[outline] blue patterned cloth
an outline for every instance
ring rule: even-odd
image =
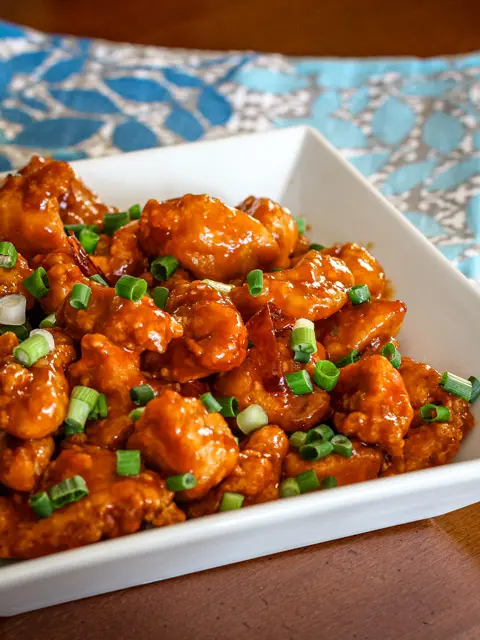
[[[343,60],[293,58],[277,55],[232,52],[228,54],[175,50],[48,35],[0,22],[0,171],[22,166],[34,151],[67,160],[106,155],[157,146],[307,123],[320,131],[450,259],[469,277],[480,279],[480,53],[450,58]]]

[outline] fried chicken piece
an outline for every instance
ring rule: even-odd
[[[241,364],[246,355],[247,343],[247,332],[241,316],[228,297],[207,284],[200,281],[189,282],[181,281],[171,290],[166,307],[167,312],[180,321],[183,327],[183,336],[171,342],[165,354],[161,355],[152,354],[147,361],[148,370],[160,371],[162,377],[167,380],[185,382],[208,376],[213,373],[230,370]]]
[[[317,329],[317,337],[323,344],[331,361],[337,361],[355,349],[361,351],[376,339],[387,336],[392,337],[396,336],[400,330],[406,313],[406,305],[400,301],[378,300],[357,305],[346,306],[333,316],[320,323]]]
[[[257,198],[250,196],[237,206],[237,209],[245,212],[262,223],[265,228],[269,231],[275,240],[279,248],[279,252],[278,257],[271,267],[282,268],[288,268],[290,265],[290,255],[294,252],[299,236],[298,227],[290,211],[268,198]]]
[[[33,259],[32,264],[34,268],[42,267],[46,270],[49,282],[49,291],[40,301],[42,307],[47,314],[54,313],[60,309],[75,283],[82,283],[91,287],[92,281],[82,274],[82,272],[76,263],[72,254],[68,249],[53,251],[45,255],[38,255]]]
[[[31,558],[81,546],[104,539],[117,537],[138,531],[144,522],[151,522],[157,526],[183,521],[186,515],[172,503],[174,494],[166,489],[164,480],[156,473],[144,470],[137,476],[119,476],[116,472],[116,456],[114,452],[94,447],[73,447],[62,451],[57,459],[50,464],[43,478],[40,489],[47,490],[60,482],[79,474],[86,482],[90,494],[76,502],[58,509],[49,518],[37,519],[33,513],[27,514],[25,509],[16,509],[12,502],[0,501],[0,547],[4,557]],[[8,527],[14,527],[14,533],[9,534]]]
[[[251,404],[260,404],[266,412],[270,423],[278,425],[287,432],[308,429],[316,424],[330,413],[330,401],[328,393],[316,386],[313,387],[313,392],[305,395],[295,395],[286,384],[273,391],[266,388],[258,353],[259,347],[254,346],[249,350],[246,358],[240,366],[230,372],[219,376],[215,384],[216,396],[236,396],[241,411]],[[311,356],[309,363],[305,364],[294,361],[294,354],[290,346],[290,336],[276,338],[276,343],[280,356],[280,364],[283,375],[304,369],[312,376],[317,361],[326,357],[322,345],[317,344],[317,353]]]
[[[147,203],[141,215],[139,239],[143,249],[149,256],[172,255],[198,279],[208,278],[224,282],[243,276],[255,268],[267,268],[277,260],[279,251],[278,246],[273,237],[261,223],[242,211],[229,207],[219,200],[205,195],[195,195],[187,194],[182,197],[162,202],[151,200]]]
[[[128,442],[128,449],[139,449],[147,465],[163,472],[167,475],[174,475],[188,472],[193,474],[197,481],[196,488],[181,492],[176,496],[183,500],[190,500],[204,496],[210,489],[222,481],[234,468],[238,455],[238,447],[224,418],[218,413],[209,413],[202,402],[194,398],[186,398],[171,390],[165,389],[158,397],[148,403],[141,417],[135,424],[135,430]]]
[[[115,343],[128,349],[141,351],[147,349],[161,353],[165,351],[170,341],[182,335],[182,328],[180,323],[164,311],[158,308],[152,299],[144,295],[139,301],[135,302],[116,295],[115,289],[107,287],[90,280],[91,295],[87,309],[76,309],[70,305],[70,294],[65,300],[56,317],[58,325],[65,327],[66,331],[75,339],[79,339],[90,333],[101,333]]]
[[[34,297],[23,287],[23,282],[32,272],[26,260],[19,253],[14,267],[9,269],[5,268],[0,268],[0,298],[13,294],[19,294],[25,296],[27,303],[27,308],[30,309],[34,303]]]
[[[46,356],[40,359],[28,369],[15,361],[12,355],[5,355],[0,366],[0,428],[14,436],[23,440],[43,438],[55,432],[62,423],[66,415],[69,401],[69,389],[63,368],[75,359],[75,352],[72,342],[69,337],[57,329],[50,330],[55,339],[55,349]],[[11,339],[12,333],[7,333],[0,337],[0,341],[10,340],[14,347],[18,342]]]
[[[382,267],[373,255],[365,248],[354,243],[347,243],[342,245],[336,245],[323,250],[322,253],[339,257],[344,261],[353,275],[355,284],[364,284],[368,285],[372,299],[378,299],[382,297],[385,289],[385,274]]]
[[[293,268],[271,273],[265,273],[263,277],[263,291],[258,296],[254,297],[249,293],[248,284],[234,288],[231,293],[231,299],[241,313],[243,317],[248,319],[268,302],[272,302],[285,314],[294,318],[305,318],[314,321],[330,316],[340,309],[348,300],[347,290],[353,285],[353,277],[343,261],[335,257],[325,255],[312,249]]]
[[[341,369],[339,380],[331,396],[335,426],[340,433],[357,438],[365,443],[377,445],[392,456],[401,455],[404,444],[403,438],[407,432],[413,417],[413,411],[402,377],[385,357],[378,355],[372,355]]]
[[[354,440],[352,456],[348,458],[335,453],[329,455],[316,461],[309,461],[303,460],[297,451],[290,451],[284,461],[284,476],[289,477],[294,477],[303,472],[313,469],[320,483],[327,477],[332,476],[336,478],[338,487],[376,478],[379,474],[383,459],[381,451],[377,448],[366,446]]]
[[[114,284],[121,276],[126,274],[136,276],[140,276],[146,267],[147,269],[147,261],[141,250],[138,240],[139,221],[134,221],[117,230],[106,247],[106,242],[99,243],[95,252],[91,259],[105,274],[108,278],[110,283]],[[110,240],[109,236],[101,236],[101,238],[107,238]]]
[[[254,432],[245,442],[239,455],[237,463],[232,472],[217,486],[212,489],[203,498],[188,505],[187,514],[190,519],[217,512],[225,492],[232,492],[242,494],[244,498],[243,506],[258,504],[277,499],[279,498],[279,485],[282,472],[282,463],[288,451],[289,443],[284,431],[275,425],[268,425]]]
[[[0,431],[0,482],[7,487],[16,491],[29,492],[35,488],[41,476],[48,465],[55,449],[53,438],[49,436],[35,440],[20,440]]]
[[[427,364],[417,362],[410,358],[405,357],[399,370],[405,384],[414,412],[414,416],[411,427],[407,433],[402,457],[394,458],[385,475],[389,475],[446,464],[451,461],[459,450],[460,443],[473,426],[474,422],[468,403],[458,397],[446,392],[439,385],[441,375]],[[429,403],[448,407],[450,411],[450,418],[448,422],[442,423],[426,423],[422,420],[419,410],[421,406]]]

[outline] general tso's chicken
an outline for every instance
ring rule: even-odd
[[[336,362],[354,349],[361,351],[375,340],[384,336],[393,337],[400,331],[406,311],[406,305],[400,301],[377,300],[353,306],[346,306],[333,316],[318,324],[317,331],[317,337],[323,344],[331,360]]]
[[[140,248],[138,240],[139,221],[134,221],[117,230],[113,235],[110,242],[101,244],[91,258],[95,265],[99,267],[108,278],[110,283],[114,284],[121,276],[126,274],[136,276],[140,276],[147,266],[147,261]],[[106,238],[110,240],[109,236],[100,236]]]
[[[266,387],[266,382],[262,373],[263,358],[269,357],[273,360],[275,356],[273,351],[269,354],[259,353],[260,346],[254,346],[248,350],[247,357],[241,365],[232,371],[219,376],[215,384],[216,396],[236,396],[241,411],[251,404],[260,404],[267,414],[270,423],[278,425],[286,431],[306,430],[315,425],[330,413],[330,403],[329,394],[315,385],[312,393],[304,395],[295,395],[283,381],[274,391]],[[314,371],[316,362],[321,359],[325,359],[325,352],[320,344],[317,344],[317,353],[312,355],[309,363],[305,364],[294,361],[294,353],[290,346],[290,336],[276,338],[276,347],[278,351],[282,376],[304,369],[312,376]]]
[[[91,293],[87,309],[77,309],[70,305],[70,294],[66,299],[57,316],[57,324],[64,327],[74,339],[80,339],[85,335],[91,333],[101,333],[117,344],[131,350],[149,350],[163,353],[172,339],[180,337],[182,333],[182,326],[176,319],[157,307],[151,298],[144,296],[136,302],[118,296],[113,288],[106,287],[93,281],[89,281]]]
[[[16,506],[13,502],[0,498],[0,546],[4,557],[23,558],[32,558],[59,551],[78,547],[104,539],[113,538],[138,531],[146,521],[157,527],[185,520],[185,515],[173,502],[173,493],[166,489],[164,480],[153,471],[142,471],[138,476],[119,476],[116,472],[116,456],[114,452],[94,447],[73,447],[62,451],[57,459],[49,465],[39,489],[44,490],[78,474],[85,480],[89,492],[87,496],[74,503],[58,509],[49,518],[39,519],[23,505]]]
[[[139,238],[142,248],[149,256],[170,255],[175,256],[184,268],[189,269],[197,279],[207,278],[225,282],[243,276],[255,268],[268,269],[277,259],[279,251],[277,243],[269,232],[261,223],[242,211],[229,207],[219,200],[205,195],[188,195],[160,203],[154,200],[147,202],[140,219],[140,229]]]
[[[34,440],[20,440],[4,432],[0,432],[0,483],[15,491],[30,492],[35,488],[41,476],[48,465],[55,449],[53,438],[49,436]]]
[[[199,500],[189,504],[187,510],[188,517],[193,518],[199,517],[217,512],[223,496],[225,492],[232,492],[242,494],[244,498],[243,506],[258,504],[277,499],[279,498],[279,487],[282,471],[282,463],[288,451],[288,439],[283,430],[276,426],[268,425],[254,432],[244,443],[236,465],[232,472],[217,486],[210,490],[208,494]]]
[[[46,255],[39,255],[33,259],[32,264],[34,268],[42,267],[46,270],[49,284],[49,290],[47,294],[39,300],[46,314],[54,313],[60,309],[75,283],[82,283],[90,287],[92,282],[82,272],[76,263],[72,254],[68,249],[50,252]]]
[[[248,319],[268,302],[274,303],[283,313],[294,318],[305,318],[314,321],[330,316],[340,309],[348,300],[347,290],[353,285],[353,276],[342,260],[311,250],[293,268],[263,275],[263,291],[255,297],[250,294],[247,284],[233,289],[231,293],[232,300],[239,310],[244,318]]]
[[[473,426],[474,420],[469,408],[469,404],[462,399],[445,391],[439,386],[441,375],[427,364],[417,362],[411,358],[403,357],[400,369],[414,412],[414,416],[411,427],[406,435],[403,456],[393,459],[385,475],[390,475],[445,464],[451,461],[458,451],[461,441]],[[431,404],[448,407],[450,411],[450,419],[443,423],[426,423],[422,420],[419,410],[422,405]]]
[[[64,224],[71,224],[84,223],[90,225],[102,223],[104,214],[116,209],[107,206],[100,201],[97,195],[90,191],[68,163],[37,156],[33,156],[29,164],[20,171],[21,175],[28,176],[34,175],[41,169],[48,166],[50,171],[56,175],[58,180],[62,185],[62,193],[58,195],[58,199],[60,214]]]
[[[50,330],[55,340],[55,349],[46,356],[38,360],[29,369],[16,362],[12,355],[6,355],[0,364],[0,428],[18,438],[25,440],[43,438],[55,432],[62,423],[66,416],[69,399],[69,389],[63,370],[75,357],[75,350],[69,337],[58,330]],[[10,332],[0,337],[0,343],[10,341],[11,350],[18,342]]]
[[[128,442],[128,449],[139,449],[147,465],[169,475],[191,473],[195,476],[197,483],[195,488],[177,493],[182,500],[190,500],[202,497],[214,486],[221,482],[234,468],[238,455],[238,447],[228,425],[219,413],[209,413],[202,402],[194,398],[187,398],[166,388],[158,397],[148,403],[141,417],[135,424],[135,430]]]
[[[357,438],[368,444],[375,444],[393,456],[401,455],[404,444],[403,438],[407,432],[413,417],[413,412],[404,382],[398,371],[382,355],[372,355],[341,369],[339,380],[331,396],[332,406],[334,410],[334,424],[340,433]]]
[[[288,209],[281,206],[269,198],[257,198],[250,196],[240,203],[237,208],[245,212],[262,223],[265,228],[269,231],[275,240],[279,248],[279,253],[277,258],[271,267],[282,268],[288,268],[290,265],[290,257],[294,251],[299,237],[298,227],[295,220]]]
[[[353,275],[355,284],[364,284],[368,285],[372,299],[376,299],[381,298],[384,292],[386,283],[385,274],[382,267],[373,255],[365,248],[353,243],[348,243],[341,245],[337,245],[323,250],[322,253],[337,256],[343,260]]]
[[[171,342],[165,355],[151,354],[147,362],[148,370],[159,371],[163,379],[184,382],[205,377],[214,373],[231,370],[240,364],[245,359],[247,344],[247,332],[240,314],[227,296],[219,292],[207,284],[200,281],[189,282],[181,281],[171,291],[167,301],[166,311],[181,322],[183,329],[183,336]]]
[[[383,459],[381,451],[377,448],[366,446],[359,442],[353,441],[353,453],[349,459],[339,454],[333,453],[316,461],[309,461],[303,460],[297,451],[291,451],[286,457],[284,464],[284,476],[289,477],[294,477],[301,473],[313,469],[320,483],[327,477],[332,476],[336,478],[337,485],[341,486],[373,479],[379,475]]]
[[[9,269],[5,268],[0,268],[0,298],[7,295],[16,294],[22,295],[26,298],[27,304],[27,309],[29,309],[33,306],[34,302],[33,296],[27,291],[23,285],[23,282],[32,272],[26,260],[19,253],[14,267]]]

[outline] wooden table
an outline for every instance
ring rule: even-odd
[[[470,640],[480,637],[480,606],[477,592],[480,585],[480,504],[440,518],[300,550],[26,614],[0,621],[1,640],[132,640],[188,640],[284,639],[375,640]],[[167,46],[218,49],[253,49],[301,55],[435,55],[480,49],[480,1],[406,0],[394,3],[383,0],[230,0],[143,0],[139,2],[43,0],[0,0],[0,17],[45,30]]]

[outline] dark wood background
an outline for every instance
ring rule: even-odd
[[[480,0],[143,0],[0,0],[0,17],[47,31],[174,47],[213,49],[250,49],[299,55],[353,56],[398,55],[432,56],[442,54],[465,52],[480,48]]]

